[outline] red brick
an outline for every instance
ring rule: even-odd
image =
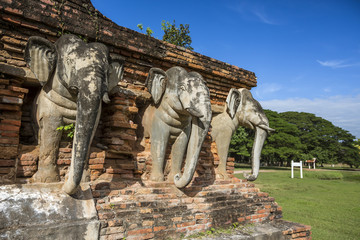
[[[14,167],[15,165],[15,160],[4,160],[0,159],[0,167]]]
[[[6,174],[10,173],[13,168],[0,168],[0,174]]]
[[[0,138],[0,144],[6,144],[17,145],[19,143],[19,139],[15,138]]]
[[[58,165],[70,165],[71,163],[71,159],[58,159],[57,162]]]
[[[20,25],[21,22],[20,19],[14,16],[11,16],[6,14],[2,14],[2,18],[6,21],[16,24]]]
[[[167,227],[165,226],[158,226],[154,227],[154,232],[165,230]]]
[[[36,165],[37,163],[37,161],[33,160],[35,161],[23,161],[21,160],[17,163],[21,166],[27,166]]]
[[[154,233],[147,233],[149,234],[142,235],[130,236],[126,237],[126,240],[142,240],[153,239],[154,237]]]
[[[16,111],[21,111],[21,107],[17,105],[4,104],[0,104],[0,110]]]
[[[123,226],[123,220],[115,219],[116,220],[112,220],[108,221],[109,228],[110,227]]]
[[[154,225],[154,221],[152,221],[146,220],[142,222],[142,226],[146,227],[149,226],[153,226]],[[155,232],[155,229],[154,230]]]
[[[262,209],[261,209],[256,212],[259,214],[263,213],[268,212],[268,210]]]
[[[177,224],[176,226],[179,227],[183,227],[195,225],[197,223],[194,221],[190,221],[192,222],[186,222]]]
[[[28,89],[12,86],[9,86],[8,89],[15,92],[26,93],[30,92],[29,91]]]
[[[4,119],[2,121],[1,119],[1,124],[6,124],[18,126],[21,126],[21,122],[22,121],[18,120]]]
[[[18,9],[14,9],[9,7],[5,7],[4,10],[7,12],[12,13],[18,15],[23,15],[23,11],[22,11]]]
[[[89,164],[101,164],[105,163],[105,159],[103,158],[96,158],[94,159],[89,159]]]
[[[39,0],[42,2],[49,5],[53,6],[55,3],[53,1],[49,0]]]
[[[72,152],[72,148],[59,148],[59,152],[67,153],[71,153]]]
[[[111,219],[115,217],[115,214],[112,212],[105,212],[103,213],[99,213],[98,215],[100,220],[105,219]],[[93,193],[95,192],[94,190]]]
[[[3,137],[16,138],[20,135],[19,134],[18,132],[1,132],[1,134],[0,135]]]
[[[5,131],[19,131],[20,127],[20,126],[11,125],[3,124],[1,122],[0,126],[0,130]]]
[[[30,153],[24,153],[26,154],[21,154],[20,156],[20,160],[21,162],[28,161],[36,161],[38,159],[38,155]]]
[[[151,233],[152,232],[152,228],[146,228],[144,229],[135,230],[129,231],[127,232],[128,236],[131,235],[138,235],[147,233]]]
[[[12,4],[12,0],[2,0],[3,2],[9,4],[9,5]]]

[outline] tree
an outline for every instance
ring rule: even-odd
[[[161,24],[161,28],[164,32],[163,38],[162,40],[178,46],[180,46],[190,50],[194,49],[190,46],[192,42],[190,35],[189,24],[180,24],[180,28],[176,27],[175,20],[174,20],[172,24],[170,22],[163,20]],[[154,32],[149,28],[151,27],[147,27],[146,30],[146,35],[151,37]],[[141,23],[137,25],[137,29],[138,27],[142,33],[144,28],[144,27]]]
[[[235,161],[240,162],[247,162],[249,161],[250,153],[248,149],[249,141],[249,135],[248,130],[242,127],[239,127],[234,134],[230,142],[229,153],[230,156],[235,158]]]
[[[266,162],[267,165],[273,165],[277,164],[281,166],[285,164],[290,165],[291,160],[300,161],[304,161],[308,159],[316,158],[321,165],[325,163],[330,164],[343,163],[347,164],[351,167],[355,166],[357,169],[360,165],[360,149],[359,151],[360,140],[355,141],[355,137],[345,130],[335,126],[329,121],[310,113],[298,112],[291,112],[279,113],[268,110],[264,110],[269,121],[270,127],[277,131],[269,135],[264,144],[262,152],[262,162]],[[246,162],[250,162],[250,155],[254,137],[254,131],[248,129],[239,128],[235,133],[231,141],[229,154],[239,161]]]
[[[162,40],[173,44],[179,46],[181,46],[190,50],[194,49],[190,46],[192,42],[190,35],[189,24],[180,24],[180,28],[176,27],[175,20],[174,20],[172,24],[170,22],[163,20],[161,24],[162,27],[161,27],[164,32],[163,38]]]
[[[280,114],[283,119],[295,125],[300,132],[299,138],[301,142],[305,147],[303,150],[303,154],[309,159],[315,157],[321,164],[326,163],[330,164],[339,163],[345,163],[350,165],[351,167],[360,161],[360,160],[356,155],[356,149],[353,144],[355,139],[356,138],[347,131],[335,126],[329,121],[310,113],[298,112],[286,112]]]
[[[269,120],[269,126],[277,131],[267,137],[262,150],[261,161],[266,163],[266,165],[273,165],[278,164],[282,166],[285,163],[290,164],[291,160],[296,160],[300,158],[303,147],[299,139],[299,132],[295,125],[289,123],[282,119],[278,113],[270,110],[264,110]],[[255,135],[254,130],[239,127],[232,138],[229,151],[231,157],[235,157],[236,160],[243,162],[250,162],[250,158]]]
[[[262,158],[269,164],[275,164],[276,161],[282,167],[286,162],[289,167],[291,160],[297,160],[301,159],[301,154],[304,147],[301,142],[299,137],[300,133],[296,126],[284,120],[279,113],[269,110],[264,110],[269,122],[270,127],[276,130],[274,133],[270,134],[265,142],[262,153]]]

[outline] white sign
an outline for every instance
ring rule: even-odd
[[[298,162],[294,162],[292,159],[291,164],[291,178],[294,178],[294,166],[299,167],[300,167],[300,177],[303,178],[302,163],[302,161]]]

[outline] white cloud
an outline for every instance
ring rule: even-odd
[[[267,95],[272,94],[281,90],[282,88],[283,87],[279,84],[275,83],[265,83],[260,86],[256,87],[254,90],[255,95],[257,99],[260,99]]]
[[[336,68],[344,68],[349,67],[360,66],[360,63],[347,63],[346,64],[347,60],[335,60],[323,61],[317,60],[317,62],[321,65],[325,67],[330,67],[335,69]]]
[[[279,112],[294,111],[301,112],[305,112],[312,113],[327,120],[331,121],[334,125],[342,128],[348,131],[352,134],[358,138],[360,138],[360,95],[355,96],[335,96],[327,98],[321,99],[292,98],[281,100],[276,99],[267,101],[259,101],[264,109],[268,109]]]
[[[273,25],[277,24],[274,21],[270,20],[270,19],[265,13],[265,12],[260,9],[255,9],[252,11],[255,16],[262,22],[266,24]]]
[[[236,6],[229,6],[229,8],[241,14],[241,15],[245,20],[252,21],[259,21],[266,24],[273,25],[277,25],[279,24],[270,17],[268,15],[266,12],[267,7],[261,3],[261,4],[254,2],[248,1],[250,2],[244,1],[240,2],[238,2]]]

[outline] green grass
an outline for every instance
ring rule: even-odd
[[[300,179],[300,174],[298,169],[294,172],[295,179],[290,179],[290,171],[263,172],[259,174],[259,178],[255,181],[256,187],[260,188],[261,191],[269,193],[283,209],[283,219],[312,226],[312,236],[314,240],[356,240],[360,239],[360,171],[335,171],[333,170],[319,173],[305,170],[304,178]],[[334,178],[339,178],[336,180],[323,180]],[[237,177],[242,178],[242,174],[238,174]]]

